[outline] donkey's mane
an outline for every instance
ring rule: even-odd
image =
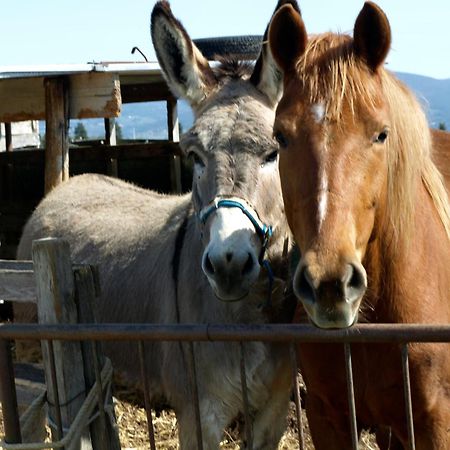
[[[241,79],[250,77],[254,69],[254,64],[247,61],[243,61],[231,58],[220,58],[219,60],[220,64],[214,68],[214,73],[219,81],[226,79]]]
[[[396,78],[382,67],[374,74],[363,61],[354,54],[351,36],[329,33],[311,37],[304,55],[297,63],[297,74],[300,82],[309,96],[309,100],[313,103],[321,102],[325,107],[326,117],[338,123],[342,120],[343,105],[348,105],[355,116],[357,106],[370,109],[376,109],[381,97],[387,103],[391,119],[388,146],[388,196],[386,204],[386,212],[393,241],[390,247],[395,249],[398,242],[409,242],[413,231],[413,217],[417,183],[421,179],[429,192],[450,240],[450,208],[442,177],[431,160],[432,144],[429,128],[424,112],[412,93]]]

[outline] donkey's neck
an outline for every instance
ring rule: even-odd
[[[367,271],[369,288],[364,302],[367,308],[367,316],[370,321],[379,322],[417,323],[448,322],[450,318],[450,304],[447,297],[450,290],[450,244],[442,223],[431,199],[423,183],[419,183],[416,197],[417,201],[414,216],[413,232],[407,242],[401,237],[396,246],[385,237],[393,234],[389,228],[381,231],[373,242],[369,244],[364,263]]]

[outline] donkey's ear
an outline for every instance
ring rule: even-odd
[[[389,51],[391,43],[391,29],[387,18],[384,12],[374,3],[367,1],[364,5],[356,20],[354,30],[354,50],[355,54],[365,61],[372,71],[376,71],[383,63]]]
[[[261,52],[256,62],[255,67],[250,80],[257,88],[267,96],[272,105],[276,105],[280,99],[282,94],[282,75],[272,55],[268,42],[269,24],[265,30]],[[283,6],[289,4],[300,14],[300,10],[296,0],[279,0],[274,12],[274,14]]]
[[[281,7],[275,14],[271,22],[269,30],[269,43],[274,59],[283,72],[287,73],[294,70],[299,59],[303,54],[306,48],[307,40],[308,39],[305,27],[299,11],[295,9],[292,5],[288,4]]]
[[[215,76],[206,59],[192,41],[183,26],[173,15],[168,1],[163,0],[156,3],[151,14],[151,35],[156,54],[164,76],[170,88],[175,95],[188,100],[192,107],[196,108],[209,94],[217,84]]]

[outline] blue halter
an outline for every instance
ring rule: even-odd
[[[201,223],[205,225],[210,215],[220,208],[237,208],[242,211],[254,226],[255,230],[262,240],[262,249],[259,258],[259,263],[263,265],[264,254],[267,248],[268,242],[273,233],[272,227],[263,223],[257,215],[256,211],[252,210],[243,200],[237,199],[228,199],[216,198],[213,202],[198,212],[198,217]]]
[[[255,210],[248,205],[245,201],[237,198],[223,198],[217,197],[208,205],[199,211],[198,216],[200,222],[205,225],[208,219],[214,212],[220,208],[238,208],[243,212],[253,225],[257,234],[261,238],[262,244],[261,251],[258,260],[259,264],[266,269],[269,280],[269,291],[267,305],[271,306],[271,296],[274,278],[274,275],[270,263],[264,256],[267,249],[268,243],[273,233],[272,225],[267,225],[260,220]]]

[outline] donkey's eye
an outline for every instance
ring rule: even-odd
[[[276,161],[277,161],[278,155],[278,151],[273,151],[273,152],[266,156],[264,162],[264,164],[272,163]]]
[[[286,148],[288,145],[288,141],[281,131],[277,131],[274,133],[274,137],[276,141],[277,141],[281,148]]]
[[[379,143],[381,144],[385,142],[388,136],[388,132],[387,130],[383,130],[382,132],[375,136],[374,141],[374,143]]]
[[[196,152],[192,151],[188,154],[189,159],[196,165],[201,166],[199,167],[204,167],[205,165],[204,161],[202,159]]]

